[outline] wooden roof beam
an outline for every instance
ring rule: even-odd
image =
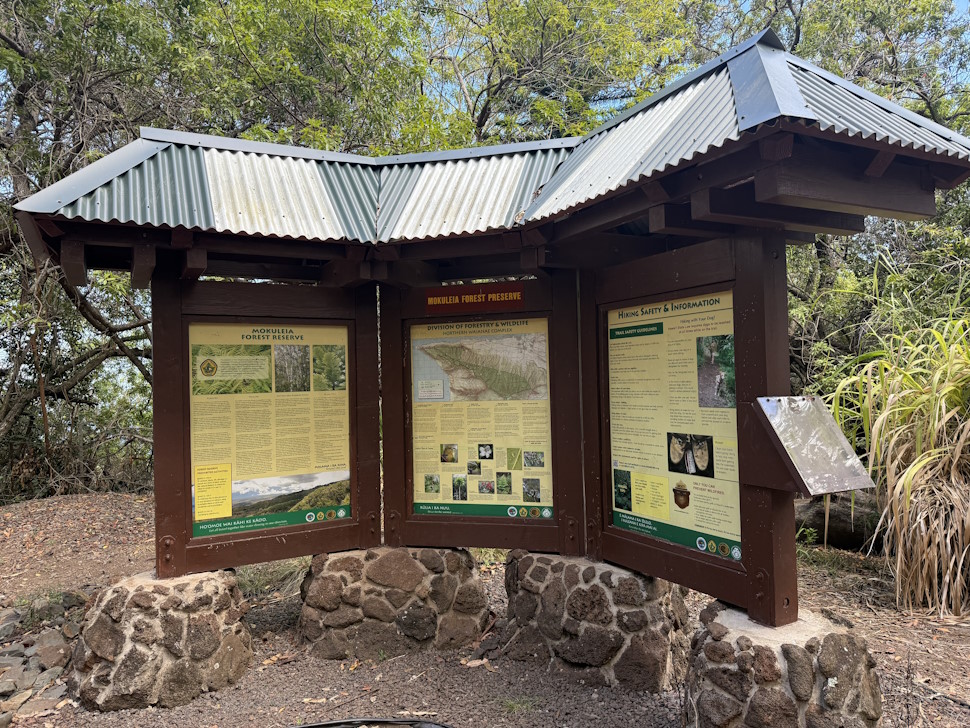
[[[61,243],[59,263],[68,283],[76,287],[86,286],[88,282],[87,267],[85,257],[85,246],[81,241],[65,240]]]
[[[829,154],[820,155],[818,151],[813,151],[812,155],[797,156],[766,168],[755,175],[755,198],[758,202],[859,215],[871,215],[910,220],[926,218],[936,214],[934,184],[925,167],[912,165],[898,165],[887,169],[883,175],[877,178],[865,176],[855,169],[846,169],[845,159],[841,156],[841,164]]]
[[[156,263],[155,246],[138,244],[133,247],[132,255],[131,276],[131,285],[133,289],[146,289],[150,287],[151,279]]]
[[[704,239],[711,239],[728,235],[733,231],[730,226],[697,220],[692,217],[690,205],[672,204],[664,204],[649,209],[649,229],[652,234],[692,237]]]
[[[864,217],[860,215],[811,209],[759,202],[755,198],[755,188],[749,184],[727,189],[705,189],[694,192],[691,197],[690,209],[692,218],[701,221],[743,226],[781,228],[810,233],[824,233],[838,235],[847,235],[865,231]]]
[[[196,280],[202,276],[207,270],[207,253],[205,249],[192,247],[184,251],[181,275],[181,279],[186,280]]]

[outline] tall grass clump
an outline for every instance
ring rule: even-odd
[[[841,381],[833,395],[832,410],[848,436],[867,452],[869,467],[883,512],[876,531],[883,533],[885,553],[896,576],[896,604],[905,609],[930,609],[939,614],[967,615],[970,611],[970,377],[970,321],[963,317],[951,316],[927,321],[915,328],[877,336],[877,348],[857,361],[852,374]]]

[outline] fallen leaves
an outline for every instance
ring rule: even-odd
[[[491,672],[499,672],[498,668],[491,664],[487,658],[470,660],[466,658],[461,658],[460,663],[467,668],[473,668],[484,667]]]

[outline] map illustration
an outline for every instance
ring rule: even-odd
[[[422,381],[448,379],[447,395],[442,391],[438,401],[523,400],[544,400],[548,398],[548,366],[545,334],[525,333],[519,334],[416,341],[413,347],[414,380],[419,385]]]

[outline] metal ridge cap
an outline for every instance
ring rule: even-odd
[[[502,144],[493,146],[467,147],[457,149],[428,152],[423,152],[384,156],[374,158],[374,163],[379,166],[389,166],[469,159],[554,149],[573,149],[583,140],[579,137],[564,137],[559,138]]]
[[[449,150],[382,156],[377,157],[319,150],[296,146],[247,140],[229,137],[193,133],[147,127],[140,127],[141,139],[207,148],[282,157],[302,158],[316,161],[339,162],[375,167],[468,159],[551,149],[573,148],[579,144],[580,137],[571,137]]]
[[[780,117],[794,117],[817,120],[817,115],[807,104],[796,81],[793,77],[787,58],[789,54],[775,48],[759,45],[752,52],[739,55],[727,62],[728,73],[733,94],[739,130],[745,131]]]
[[[69,204],[125,173],[171,145],[167,142],[136,139],[122,147],[55,182],[14,205],[15,210],[31,213],[52,213]]]
[[[822,68],[804,59],[786,52],[786,60],[806,72],[812,73],[855,95],[876,105],[886,111],[937,134],[947,140],[962,146],[970,152],[970,138],[941,125],[902,106]]]
[[[727,62],[758,45],[764,45],[779,50],[786,51],[784,45],[774,31],[769,27],[726,51],[648,97],[634,106],[613,117],[582,137],[579,143],[584,143],[675,93],[711,74]]]
[[[150,127],[140,127],[141,138],[156,141],[162,141],[175,144],[246,153],[261,154],[272,156],[301,158],[317,161],[328,161],[370,165],[375,164],[376,158],[366,156],[320,150],[281,144],[253,141],[229,137],[169,130]]]

